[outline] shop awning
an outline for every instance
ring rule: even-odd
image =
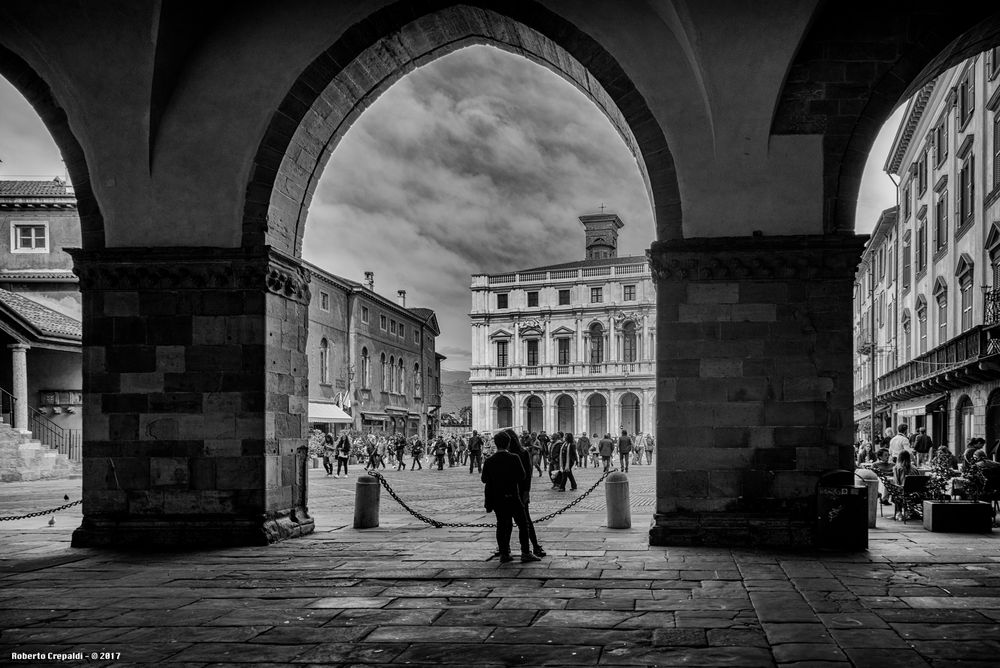
[[[337,405],[330,403],[316,403],[310,402],[308,405],[308,417],[310,422],[327,423],[350,423],[354,420]]]
[[[936,394],[900,403],[896,405],[896,412],[897,416],[905,417],[919,415],[923,415],[930,411],[936,404],[947,400],[947,394]]]
[[[869,419],[871,416],[871,411],[867,408],[863,410],[855,410],[854,417],[855,422],[865,419]],[[888,411],[890,407],[886,405],[876,406],[875,414],[878,415],[882,414]]]

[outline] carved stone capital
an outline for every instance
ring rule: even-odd
[[[202,290],[264,290],[307,305],[310,299],[309,274],[298,260],[269,248],[257,251],[195,247],[189,248],[116,248],[95,250],[67,249],[74,260],[74,273],[79,277],[81,291],[130,291],[143,290],[166,291]]]
[[[646,253],[654,280],[661,282],[744,281],[853,280],[867,237],[862,235],[833,235],[807,236],[694,238],[654,242]]]

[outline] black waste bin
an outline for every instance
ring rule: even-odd
[[[862,551],[868,549],[868,529],[867,486],[856,484],[853,472],[837,470],[821,475],[817,488],[817,544],[822,547],[851,551]]]

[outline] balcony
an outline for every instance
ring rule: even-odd
[[[481,275],[476,277],[474,284],[493,286],[500,285],[539,283],[555,281],[575,281],[585,278],[605,276],[649,276],[650,272],[648,264],[644,263],[629,264],[620,264],[547,271],[522,272],[492,275]]]
[[[976,326],[928,352],[878,378],[878,402],[899,401],[959,388],[973,383],[1000,379],[1000,358],[997,354],[998,342],[994,337],[1000,336],[1000,332],[983,326]]]
[[[608,377],[653,376],[655,372],[655,361],[627,362],[614,361],[594,364],[587,363],[520,365],[472,369],[471,381],[484,381],[490,378],[505,378],[516,379],[527,378],[540,379],[555,378],[604,376]]]

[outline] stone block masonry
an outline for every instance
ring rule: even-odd
[[[75,546],[169,547],[261,544],[312,532],[313,523],[306,506],[307,361],[306,356],[308,277],[298,261],[269,250],[254,252],[205,248],[143,249],[72,251],[84,300],[84,520],[72,537]]]
[[[654,243],[648,254],[658,290],[658,384],[665,390],[657,396],[657,508],[650,534],[651,544],[755,544],[785,546],[814,544],[816,483],[824,470],[851,468],[851,403],[853,394],[851,314],[854,276],[864,238],[844,235],[818,236],[690,239]]]

